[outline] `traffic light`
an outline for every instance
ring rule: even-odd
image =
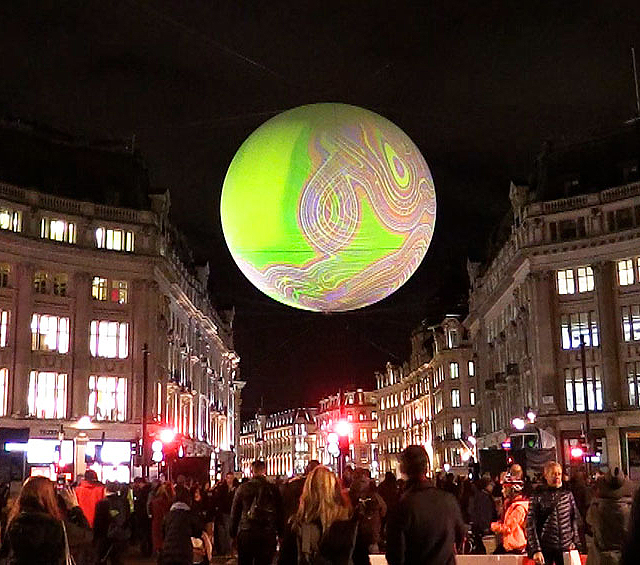
[[[337,457],[340,455],[339,438],[338,434],[334,432],[330,432],[327,436],[327,450],[329,454],[333,457]]]
[[[352,424],[345,420],[339,420],[336,425],[335,430],[338,436],[338,446],[340,455],[345,456],[349,455],[350,451],[350,436],[352,432]]]

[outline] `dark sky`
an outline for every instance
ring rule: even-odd
[[[42,123],[88,138],[134,139],[149,167],[154,186],[170,188],[174,222],[187,234],[199,259],[211,261],[213,300],[220,306],[236,305],[236,344],[246,382],[244,410],[249,413],[263,400],[267,411],[316,401],[319,396],[346,385],[373,386],[373,371],[408,357],[409,333],[423,319],[434,321],[464,302],[466,256],[480,257],[492,228],[507,210],[509,179],[525,179],[544,139],[577,138],[622,123],[635,113],[630,47],[635,43],[640,52],[640,2],[441,2],[417,3],[363,1],[323,2],[279,2],[134,0],[46,2],[11,0],[0,3],[0,108],[2,114]],[[278,112],[301,104],[327,101],[344,102],[366,107],[392,120],[415,141],[432,169],[438,198],[436,232],[427,257],[413,278],[395,294],[378,304],[353,313],[326,315],[299,312],[263,297],[238,271],[224,243],[219,218],[219,200],[224,174],[238,146],[261,123]]]

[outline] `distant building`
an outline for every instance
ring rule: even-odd
[[[403,378],[403,367],[387,363],[384,373],[376,373],[378,410],[378,420],[377,424],[378,430],[379,462],[381,474],[390,471],[399,473],[399,454],[406,446],[404,419],[404,394],[408,387],[407,383]]]
[[[581,429],[585,424],[585,405],[591,413],[590,422],[599,452],[594,461],[620,468],[636,480],[640,476],[640,134],[637,123],[612,134],[583,143],[547,147],[537,161],[529,184],[511,184],[509,195],[513,212],[501,229],[489,261],[484,265],[470,264],[470,313],[464,324],[469,328],[477,362],[480,446],[497,447],[515,431],[511,423],[531,410],[538,416],[531,430],[555,441],[559,459],[568,467],[582,465],[582,459],[571,457],[571,448],[581,443]],[[587,397],[585,401],[580,341],[585,343]]]
[[[258,413],[255,418],[242,424],[238,454],[239,466],[244,476],[251,476],[251,463],[257,459],[265,461],[267,468],[267,475],[271,477],[280,477],[284,478],[303,473],[311,460],[317,459],[316,440],[316,408],[297,408],[269,415]]]
[[[38,134],[30,142],[35,149],[28,163],[37,170],[21,171],[32,180],[40,178],[55,194],[0,182],[0,424],[7,449],[22,452],[25,429],[30,437],[25,458],[30,472],[55,476],[57,460],[63,461],[61,471],[73,475],[84,472],[88,460],[105,480],[128,480],[141,470],[132,468],[141,434],[145,346],[147,354],[146,418],[150,433],[169,426],[182,434],[185,458],[200,458],[207,471],[212,452],[216,461],[232,469],[239,436],[240,391],[239,358],[233,348],[233,312],[216,312],[207,294],[208,268],[187,269],[188,250],[168,221],[169,194],[147,194],[148,178],[134,155],[92,150]],[[6,160],[11,148],[6,136],[28,151],[30,131],[0,130],[0,175],[4,170],[13,182],[20,181],[21,170]],[[111,177],[96,182],[99,189],[78,182],[93,165],[104,173],[112,163]],[[115,200],[121,172],[125,195],[120,199],[138,207],[116,207],[103,202]],[[98,459],[96,445],[102,447],[102,466]],[[76,170],[63,170],[76,162]],[[62,196],[72,191],[76,197]]]
[[[378,454],[378,413],[376,392],[357,390],[353,391],[341,392],[331,395],[320,400],[317,416],[317,447],[319,459],[322,463],[337,470],[338,459],[329,454],[327,447],[327,435],[333,431],[337,422],[344,419],[351,424],[350,443],[350,453],[347,463],[353,466],[369,468],[373,477],[377,476],[379,471]]]

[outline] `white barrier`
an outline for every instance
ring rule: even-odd
[[[525,565],[526,556],[510,555],[456,555],[456,565],[493,565],[497,564],[502,565]],[[370,555],[371,565],[388,565],[384,555]]]

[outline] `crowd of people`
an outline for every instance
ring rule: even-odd
[[[384,553],[389,565],[454,564],[456,553],[527,554],[538,565],[564,564],[564,555],[574,549],[588,554],[588,565],[637,564],[640,547],[640,493],[617,469],[599,475],[592,483],[580,474],[568,479],[559,463],[548,462],[541,475],[529,478],[517,464],[496,477],[484,476],[476,478],[437,475],[428,479],[429,459],[422,446],[410,446],[401,453],[401,479],[390,473],[377,485],[367,469],[346,467],[341,477],[315,461],[310,462],[304,475],[273,483],[266,478],[264,461],[252,463],[252,477],[241,482],[230,472],[217,485],[201,484],[180,475],[175,482],[135,479],[131,486],[115,483],[102,484],[90,469],[75,487],[57,485],[45,477],[30,477],[12,501],[3,487],[0,498],[5,502],[1,523],[0,563],[15,565],[40,564],[121,565],[129,548],[137,544],[142,555],[156,557],[158,565],[209,564],[215,555],[237,558],[237,565],[369,565],[371,554]]]

